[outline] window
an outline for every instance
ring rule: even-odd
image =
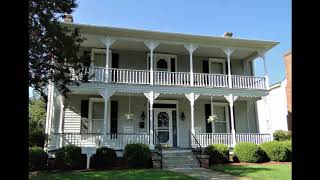
[[[99,53],[95,53],[94,56],[94,66],[99,67],[105,67],[106,65],[106,58],[105,54]]]
[[[92,133],[101,133],[103,132],[104,116],[104,102],[92,102]]]
[[[168,65],[166,60],[162,59],[160,59],[157,63],[157,70],[160,71],[168,71]]]
[[[209,72],[212,74],[226,74],[225,63],[225,59],[211,58],[209,58]]]
[[[212,109],[210,110],[214,113],[213,114],[217,115],[217,119],[218,118],[216,122],[212,124],[212,132],[215,133],[226,133],[230,132],[229,124],[229,120],[228,105],[227,103],[213,102],[212,101],[211,107]]]

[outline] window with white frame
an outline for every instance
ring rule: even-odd
[[[225,59],[211,58],[209,58],[209,72],[212,74],[226,74]]]
[[[91,59],[93,59],[92,66],[97,67],[105,67],[106,65],[106,50],[104,49],[97,49],[93,48],[91,52],[91,57],[92,55]],[[112,55],[111,57],[112,51],[113,50],[109,50],[109,67],[113,67],[111,66],[112,60]]]
[[[101,133],[103,132],[104,116],[104,102],[92,102],[92,126],[91,132],[94,133]]]

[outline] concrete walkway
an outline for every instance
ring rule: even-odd
[[[179,172],[185,174],[189,176],[194,177],[201,180],[249,180],[248,178],[238,177],[228,174],[212,170],[203,168],[171,168],[169,169],[165,169],[167,170],[175,172]]]

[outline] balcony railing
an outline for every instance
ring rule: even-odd
[[[83,70],[93,77],[89,81],[100,82],[115,83],[138,84],[151,84],[151,72],[146,70],[117,69],[111,68],[107,72],[105,68],[95,67],[85,67]],[[176,72],[154,71],[153,74],[153,85],[179,86],[191,86],[191,74],[187,72]],[[229,87],[228,75],[220,74],[193,73],[194,85],[196,87],[206,87],[225,88]],[[236,75],[232,75],[231,78],[232,88],[251,89],[266,89],[266,82],[264,77],[244,76]]]

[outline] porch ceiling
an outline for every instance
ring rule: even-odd
[[[142,42],[138,41],[130,41],[124,40],[118,39],[120,40],[117,40],[112,44],[111,49],[116,50],[123,50],[134,51],[149,52],[149,50],[146,45]],[[160,43],[153,52],[181,55],[189,55],[189,53],[185,48],[183,45],[173,44],[166,44]],[[226,54],[219,48],[213,47],[206,47],[200,46],[195,50],[193,54],[194,56],[207,57],[226,58]],[[85,35],[86,39],[83,43],[82,46],[84,47],[88,47],[105,49],[105,45],[99,40],[99,37],[90,35]],[[238,49],[234,51],[234,52],[231,56],[231,60],[245,59],[250,56],[255,55],[255,51],[253,50],[242,49]]]

